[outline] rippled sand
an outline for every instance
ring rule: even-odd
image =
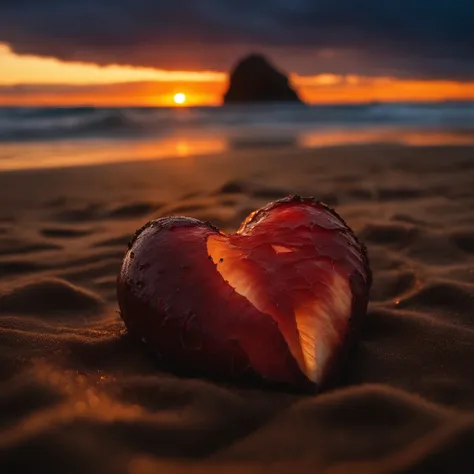
[[[354,146],[319,150],[245,151],[215,156],[74,168],[0,173],[0,452],[0,472],[133,473],[316,472],[474,472],[474,289],[474,148],[456,147]],[[235,230],[248,213],[274,199],[295,193],[319,198],[337,209],[368,246],[374,277],[370,309],[358,344],[336,390],[313,397],[237,388],[209,381],[184,379],[161,371],[158,364],[128,338],[117,312],[114,283],[126,244],[136,229],[151,218],[173,214],[191,216],[211,221],[226,231]]]

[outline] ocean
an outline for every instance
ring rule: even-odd
[[[235,149],[283,146],[295,146],[301,148],[371,143],[394,143],[415,145],[474,144],[474,102],[413,103],[318,106],[287,104],[240,105],[217,107],[173,108],[21,107],[0,107],[0,170],[81,165],[105,162],[141,160],[218,153]]]

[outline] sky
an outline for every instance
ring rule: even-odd
[[[99,105],[172,105],[174,95],[179,92],[186,93],[187,105],[218,105],[226,88],[229,71],[240,57],[253,52],[264,53],[275,64],[290,75],[291,81],[305,100],[311,103],[419,100],[474,99],[474,2],[467,0],[177,0],[165,2],[157,0],[1,0],[0,5],[0,105],[94,104]]]

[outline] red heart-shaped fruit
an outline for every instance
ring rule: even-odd
[[[168,365],[187,369],[193,373],[217,375],[235,379],[252,375],[271,383],[285,384],[295,388],[317,387],[326,381],[347,347],[360,320],[366,311],[371,280],[371,274],[365,249],[342,219],[325,205],[310,198],[291,196],[268,205],[250,215],[235,234],[225,235],[210,224],[193,218],[177,217],[162,218],[151,222],[138,231],[124,259],[118,279],[118,300],[122,317],[130,333],[142,339]]]

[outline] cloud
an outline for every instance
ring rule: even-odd
[[[338,74],[393,75],[401,77],[428,77],[468,79],[474,77],[474,3],[470,0],[270,0],[173,0],[168,2],[151,0],[2,0],[0,4],[0,40],[9,43],[16,52],[50,56],[65,60],[75,60],[106,64],[124,64],[172,69],[201,69],[228,70],[239,56],[255,50],[268,54],[283,68],[303,74],[330,73]]]

